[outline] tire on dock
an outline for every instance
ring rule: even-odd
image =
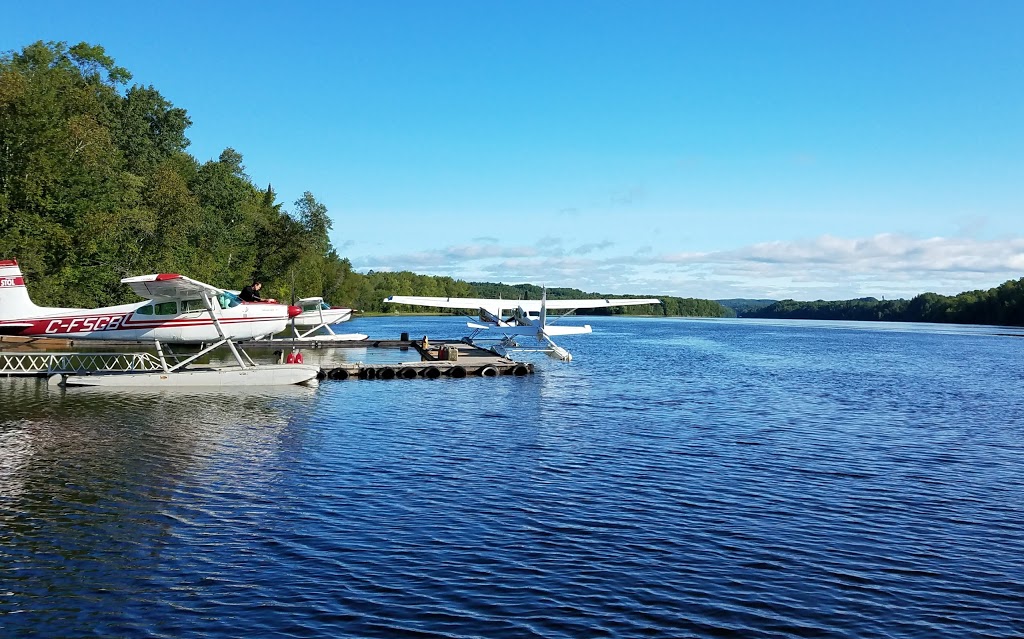
[[[417,377],[417,370],[412,367],[402,367],[398,373],[398,377],[402,379],[413,379]]]
[[[468,375],[465,367],[457,365],[451,368],[449,372],[449,376],[453,378],[460,379],[464,378]]]
[[[331,370],[328,374],[328,378],[332,380],[339,380],[343,381],[349,379],[349,374],[347,370],[342,368],[336,368]]]
[[[438,379],[441,375],[441,371],[436,367],[432,366],[425,369],[423,373],[424,378],[429,379]]]
[[[392,380],[396,378],[396,373],[394,369],[390,367],[384,367],[379,369],[377,377],[382,380]]]
[[[528,375],[529,371],[528,367],[524,364],[520,363],[515,366],[512,370],[512,374],[515,376],[523,376]]]
[[[491,365],[486,365],[480,369],[479,374],[482,377],[495,377],[499,375],[499,371],[495,366]]]
[[[359,373],[359,379],[364,380],[371,380],[375,379],[376,375],[376,371],[372,368],[362,368]]]

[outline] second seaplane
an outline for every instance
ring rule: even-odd
[[[574,326],[560,325],[555,323],[578,309],[597,309],[624,306],[661,304],[660,299],[648,298],[569,299],[548,300],[545,287],[540,300],[511,300],[475,298],[405,296],[391,296],[382,300],[387,303],[440,308],[473,310],[479,315],[466,325],[473,330],[465,339],[468,343],[486,348],[504,356],[508,350],[540,351],[555,359],[571,362],[572,356],[566,349],[555,344],[551,337],[578,334],[592,333],[591,325]],[[535,337],[539,347],[521,346],[516,339],[521,337]],[[550,321],[548,312],[553,310],[563,312]]]
[[[0,260],[0,334],[105,341],[152,341],[163,369],[159,371],[64,376],[64,385],[103,386],[201,386],[278,385],[309,383],[318,378],[320,368],[302,364],[256,364],[236,342],[283,331],[302,310],[298,307],[272,303],[247,304],[231,293],[175,273],[153,274],[127,278],[120,280],[146,301],[93,309],[40,307],[32,302],[25,286],[24,278],[16,260]],[[198,359],[224,344],[230,350],[238,366],[188,368]],[[203,344],[199,351],[182,358],[163,353],[165,344]]]
[[[283,338],[297,341],[317,342],[319,346],[331,342],[344,342],[363,341],[368,339],[368,335],[360,333],[336,333],[331,327],[349,321],[352,317],[354,310],[350,308],[330,306],[322,297],[308,297],[299,299],[295,305],[299,307],[301,313],[291,318],[290,324],[292,336]]]

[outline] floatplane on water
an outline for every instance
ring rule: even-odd
[[[291,319],[292,336],[286,338],[290,340],[323,342],[340,341],[362,341],[368,339],[367,334],[355,333],[336,333],[331,327],[350,320],[354,311],[350,308],[334,307],[324,301],[323,297],[306,297],[298,300],[296,305],[300,308],[301,313]]]
[[[464,338],[467,343],[485,348],[504,356],[510,350],[545,352],[550,357],[564,361],[571,361],[572,357],[567,350],[557,345],[551,338],[556,336],[592,333],[591,325],[575,326],[556,325],[556,322],[578,309],[590,309],[661,303],[659,299],[648,298],[600,299],[572,299],[548,300],[545,287],[540,300],[505,300],[499,299],[407,296],[390,296],[382,301],[388,303],[441,308],[475,310],[479,316],[466,324],[473,332]],[[542,346],[534,348],[522,346],[516,340],[520,337],[534,337]],[[548,310],[565,311],[549,322]],[[491,334],[500,334],[500,337],[487,337]],[[484,342],[498,342],[491,345]]]
[[[163,368],[162,372],[69,375],[64,377],[64,385],[113,386],[203,386],[276,385],[306,383],[316,379],[320,371],[318,367],[301,364],[256,364],[235,342],[284,331],[292,318],[301,314],[301,308],[275,303],[244,303],[232,293],[174,273],[153,274],[127,278],[120,280],[146,301],[129,304],[92,309],[39,307],[31,301],[17,260],[0,260],[0,334],[9,335],[115,341],[136,340],[153,342]],[[225,344],[239,366],[187,368],[193,361]],[[162,344],[205,344],[200,351],[182,359],[165,356]]]

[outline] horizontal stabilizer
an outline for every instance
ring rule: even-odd
[[[17,323],[13,322],[9,323],[4,323],[0,324],[0,335],[19,335],[23,330],[34,327],[34,323]]]
[[[577,326],[547,325],[543,330],[546,335],[551,336],[557,336],[579,334],[585,334],[592,333],[591,325]]]

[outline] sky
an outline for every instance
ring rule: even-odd
[[[307,190],[329,208],[333,245],[359,270],[408,270],[469,280],[574,287],[593,292],[714,298],[834,299],[869,296],[889,298],[987,288],[1024,276],[1024,2],[812,1],[443,1],[369,2],[63,2],[9,3],[0,22],[0,51],[16,50],[37,40],[98,43],[142,85],[152,85],[191,117],[189,153],[206,162],[230,146],[243,155],[247,174],[259,185],[271,184],[288,209]]]

